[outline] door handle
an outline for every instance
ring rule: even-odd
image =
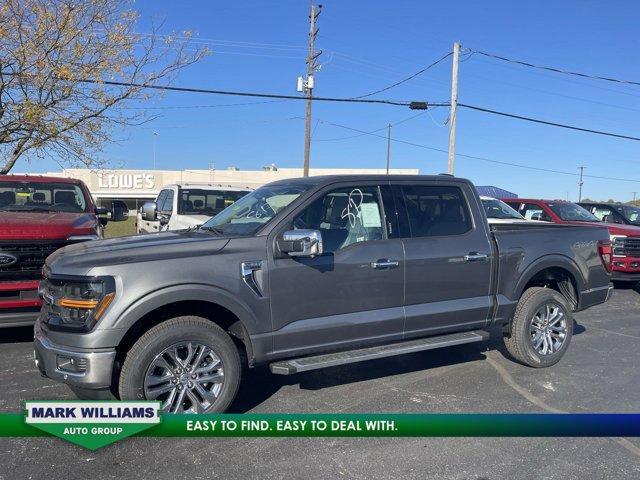
[[[471,252],[463,257],[465,261],[470,262],[482,262],[487,261],[489,255],[476,252]]]
[[[387,269],[396,268],[399,266],[399,262],[396,260],[385,259],[381,259],[374,262],[371,262],[370,267],[376,269]]]

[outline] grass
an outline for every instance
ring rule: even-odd
[[[135,229],[136,216],[130,216],[126,221],[120,222],[109,222],[105,228],[104,233],[104,238],[111,238],[132,235],[136,234]]]

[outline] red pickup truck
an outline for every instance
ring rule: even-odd
[[[37,292],[41,276],[41,270],[47,256],[62,246],[77,242],[101,238],[107,218],[97,216],[111,213],[111,221],[125,220],[128,212],[123,201],[113,202],[111,209],[97,208],[84,182],[74,179],[25,175],[0,175],[0,327],[7,327],[33,324],[42,305]]]
[[[601,226],[603,222],[587,210],[579,205],[568,201],[560,200],[549,200],[514,198],[501,199],[527,219],[545,221],[562,224]],[[604,222],[608,229],[613,247],[612,270],[612,280],[618,282],[640,282],[640,227],[615,223]]]

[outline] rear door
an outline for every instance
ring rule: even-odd
[[[491,267],[493,259],[493,252],[488,236],[488,227],[477,203],[479,201],[467,183],[398,183],[392,186],[394,197],[404,213],[400,223],[405,253],[405,338],[416,337],[454,330],[472,329],[485,326],[492,306],[491,285]]]

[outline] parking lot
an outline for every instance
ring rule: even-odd
[[[55,439],[0,439],[0,478],[235,478],[259,477],[268,478],[636,478],[640,477],[640,441],[636,439],[509,438],[285,439],[177,439],[135,438],[92,452]],[[238,412],[563,412],[640,412],[640,292],[630,289],[617,289],[610,302],[576,315],[573,343],[564,359],[552,368],[536,370],[515,364],[505,357],[494,334],[492,342],[433,351],[285,377],[270,375],[266,369],[253,370],[231,411]],[[72,399],[67,387],[39,377],[33,364],[30,329],[3,330],[0,353],[4,365],[0,374],[0,410],[19,411],[28,399]]]

